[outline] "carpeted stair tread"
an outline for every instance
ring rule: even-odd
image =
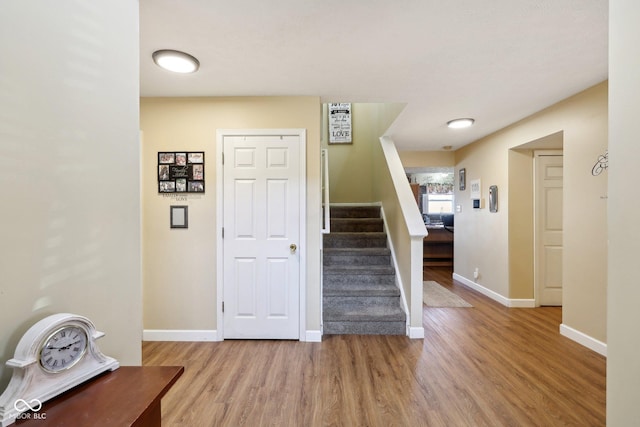
[[[391,255],[391,251],[387,248],[326,248],[324,250],[323,265],[327,266],[336,265],[390,265]]]
[[[350,255],[369,256],[390,255],[391,253],[390,248],[377,248],[325,248],[324,251],[325,255],[343,255],[345,256]]]
[[[352,321],[356,322],[377,321],[400,321],[404,322],[406,319],[406,315],[399,305],[393,306],[388,305],[374,306],[343,305],[327,308],[325,308],[323,318],[325,322],[333,322],[340,321],[347,322]]]
[[[330,222],[331,232],[383,232],[383,220],[380,218],[332,218]]]
[[[386,238],[386,232],[332,232],[325,237],[342,238],[353,238],[358,239],[362,238],[373,237]]]
[[[396,274],[391,259],[391,252],[388,246],[383,220],[378,206],[331,206],[331,233],[323,235],[323,333],[328,334],[353,334],[406,335],[406,316],[401,307],[400,300],[401,293],[396,284]]]
[[[323,294],[323,296],[358,296],[362,295],[369,296],[400,296],[400,291],[393,282],[385,284],[367,282],[361,283],[352,283],[335,283],[325,284]]]
[[[330,206],[330,218],[380,218],[380,207],[376,206]]]
[[[389,265],[324,265],[324,274],[328,274],[330,275],[334,274],[357,275],[384,275],[395,274],[393,266]]]
[[[347,321],[343,322],[323,322],[323,333],[328,335],[337,334],[370,335],[406,335],[406,326],[405,321],[379,322],[369,321],[364,322],[352,321]]]

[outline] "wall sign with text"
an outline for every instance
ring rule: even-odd
[[[204,184],[204,152],[158,152],[158,191],[161,193],[204,193],[205,189]]]
[[[351,103],[328,103],[329,127],[329,144],[339,144],[352,143]]]

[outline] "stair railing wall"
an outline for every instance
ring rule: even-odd
[[[423,239],[428,234],[409,184],[402,164],[393,140],[388,137],[381,137],[378,152],[374,155],[375,179],[373,184],[375,196],[381,202],[386,220],[387,233],[394,251],[394,258],[397,264],[398,280],[407,301],[408,312],[408,334],[410,338],[424,338],[424,328],[422,323],[423,289]]]
[[[330,211],[329,178],[328,155],[328,149],[321,149],[321,163],[322,207],[322,214],[323,222],[322,233],[326,234],[330,233]]]

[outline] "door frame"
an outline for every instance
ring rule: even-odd
[[[216,281],[217,341],[224,341],[224,320],[222,308],[224,293],[224,260],[222,231],[223,227],[223,216],[225,199],[223,188],[223,140],[225,136],[299,136],[300,146],[299,192],[300,196],[299,215],[299,279],[299,340],[303,341],[306,334],[306,278],[307,253],[306,248],[306,231],[307,227],[306,218],[306,129],[217,129],[216,134],[216,216],[215,224],[216,230]]]
[[[534,199],[533,208],[533,241],[534,245],[533,256],[533,285],[535,307],[540,307],[540,298],[539,289],[540,285],[539,280],[539,265],[540,261],[538,253],[541,244],[540,239],[538,225],[539,206],[538,205],[538,190],[539,182],[538,165],[539,157],[546,156],[563,156],[563,166],[564,164],[564,150],[561,148],[557,149],[547,149],[533,150],[533,172],[534,176],[533,183],[533,195]],[[564,229],[564,209],[563,211],[563,231]],[[564,175],[563,177],[563,192],[564,190]],[[563,294],[562,303],[564,303],[564,291]],[[564,275],[564,263],[562,266]]]

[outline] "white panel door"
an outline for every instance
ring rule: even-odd
[[[562,281],[563,271],[562,267],[563,249],[563,159],[562,155],[538,155],[536,159],[536,231],[537,239],[536,262],[536,284],[537,304],[547,306],[562,306]]]
[[[250,339],[299,339],[299,277],[300,265],[298,247],[300,235],[300,146],[302,142],[300,136],[250,136],[224,136],[223,143],[224,167],[223,176],[224,208],[223,212],[224,230],[223,245],[224,257],[224,337]]]

